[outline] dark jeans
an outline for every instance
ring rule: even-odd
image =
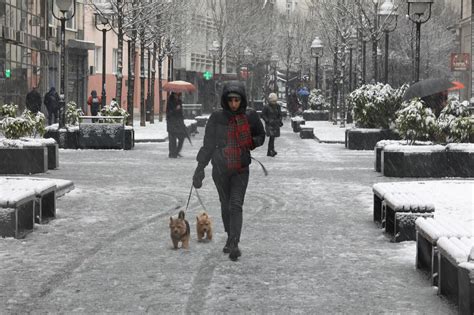
[[[249,172],[247,171],[240,173],[234,173],[230,175],[218,171],[218,167],[213,166],[212,177],[218,192],[221,205],[221,213],[225,231],[227,232],[229,238],[240,241],[240,237],[242,228],[243,216],[243,212],[242,214],[244,200],[249,178]]]
[[[275,137],[274,136],[270,136],[269,138],[268,147],[268,153],[272,153],[270,152],[275,151],[274,148]]]
[[[59,109],[55,110],[48,110],[48,125],[59,122],[58,121],[59,113]],[[54,120],[53,118],[54,115]]]
[[[177,135],[173,133],[168,133],[169,145],[169,157],[177,157],[179,153],[180,153],[183,146],[184,140],[184,135]]]
[[[92,104],[91,107],[91,115],[93,116],[97,116],[99,111],[99,105],[97,104]],[[94,123],[99,119],[92,119],[92,123]]]

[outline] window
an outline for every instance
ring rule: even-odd
[[[77,14],[72,18],[69,17],[73,14],[71,13],[73,12],[69,11],[66,13],[66,17],[69,18],[66,22],[66,24],[65,26],[67,29],[76,30],[76,20]]]
[[[112,70],[113,74],[119,73],[118,72],[118,49],[113,48],[112,59]]]
[[[94,52],[95,54],[95,60],[94,64],[96,73],[102,73],[102,47],[96,47]]]

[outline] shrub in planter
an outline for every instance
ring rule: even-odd
[[[432,110],[425,105],[423,101],[418,98],[415,98],[408,102],[404,102],[401,109],[396,114],[397,117],[395,121],[396,127],[401,137],[412,144],[417,140],[432,140],[439,131],[436,121],[436,118]]]
[[[454,98],[448,99],[447,105],[443,108],[437,121],[440,133],[438,137],[440,141],[451,143],[456,142],[469,142],[470,138],[474,137],[474,116],[470,114],[469,105],[468,101],[460,102]]]
[[[0,126],[1,131],[7,139],[18,139],[22,137],[26,137],[34,132],[34,124],[32,120],[28,118],[22,117],[7,117],[3,119],[2,118]]]
[[[13,104],[4,104],[4,105],[0,107],[0,118],[11,117],[13,118],[16,117],[16,114],[18,110],[18,106]]]
[[[309,96],[308,101],[308,105],[311,110],[329,110],[330,106],[330,105],[325,99],[323,95],[321,90],[317,89],[312,89]]]
[[[402,102],[402,98],[408,86],[404,85],[398,89],[393,89],[389,84],[376,83],[378,84],[368,84],[364,85],[350,93],[347,98],[348,102],[348,107],[352,109],[352,113],[357,127],[362,128],[381,128],[388,129],[393,123],[395,119],[395,114],[400,107]]]
[[[122,116],[124,117],[124,121],[126,121],[129,115],[129,113],[125,110],[119,107],[117,103],[113,101],[110,105],[106,105],[105,107],[101,109],[100,114],[100,116]],[[123,121],[120,119],[106,119],[105,122],[114,123],[119,123]]]
[[[84,114],[82,110],[83,109],[78,108],[76,103],[71,101],[67,103],[66,108],[66,114],[65,112],[66,118],[66,125],[70,125],[74,126],[79,124],[79,116],[83,116]]]
[[[26,119],[29,119],[33,125],[33,127],[30,134],[28,134],[34,138],[38,135],[42,137],[45,133],[46,132],[45,127],[46,120],[45,115],[41,112],[39,112],[35,114],[29,110],[27,109],[23,112],[22,117]]]

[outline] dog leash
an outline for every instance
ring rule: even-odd
[[[203,210],[207,212],[207,210],[203,203],[201,198],[199,194],[197,189],[194,189],[196,193],[197,198],[200,204],[203,209]],[[185,211],[185,213],[188,209],[194,186],[195,185],[191,184],[191,188],[189,194]]]
[[[260,161],[253,157],[250,158],[254,160],[258,163],[259,163],[263,171],[264,175],[264,176],[268,176],[268,172],[266,168],[264,166]]]

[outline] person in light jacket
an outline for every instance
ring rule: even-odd
[[[280,136],[280,127],[283,126],[281,110],[280,105],[276,103],[278,99],[276,93],[270,93],[268,97],[268,104],[263,107],[262,114],[262,118],[265,123],[265,128],[266,134],[269,138],[267,156],[274,157],[277,153],[274,147],[275,138]]]

